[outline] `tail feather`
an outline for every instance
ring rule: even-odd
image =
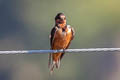
[[[49,68],[50,68],[50,73],[52,74],[55,66],[58,70],[60,66],[60,59],[56,62],[57,61],[52,61],[52,62]]]
[[[50,70],[51,75],[52,74],[54,70],[55,66],[58,70],[59,69],[61,60],[64,55],[64,53],[50,53],[49,55],[49,59],[48,66]]]
[[[60,59],[58,59],[55,63],[57,69],[59,69],[60,65]]]
[[[50,68],[52,60],[52,53],[49,53],[49,59],[48,57],[49,61],[48,64],[48,68]]]
[[[49,57],[48,67],[50,70],[51,75],[53,72],[55,66],[58,70],[60,66],[60,59],[61,61],[60,57],[59,59],[56,60],[58,61],[53,60],[52,56],[52,52],[51,54],[50,52]]]
[[[55,64],[54,60],[53,63],[52,63],[50,68],[50,72],[52,75],[54,68]]]

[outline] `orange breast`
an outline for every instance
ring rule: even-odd
[[[65,49],[68,45],[70,41],[72,36],[71,29],[66,28],[65,31],[61,31],[63,30],[61,28],[57,30],[55,35],[54,38],[52,49]]]

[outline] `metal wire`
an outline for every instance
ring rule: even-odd
[[[0,51],[0,54],[33,54],[37,53],[38,54],[51,53],[64,52],[70,53],[74,53],[87,52],[105,52],[110,51],[111,52],[116,51],[120,51],[120,48],[89,48],[87,49],[71,49],[61,50],[63,49],[59,50],[18,50],[4,51]]]

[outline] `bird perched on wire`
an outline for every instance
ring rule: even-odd
[[[58,13],[55,18],[55,26],[52,28],[50,36],[50,41],[51,49],[54,50],[63,49],[64,50],[68,48],[71,42],[72,39],[73,41],[74,35],[75,33],[73,28],[69,25],[66,24],[66,16],[62,13]],[[49,64],[48,65],[52,74],[54,67],[59,68],[60,64],[60,62],[65,53],[63,51],[62,53],[60,52],[58,53],[50,53],[49,58]]]

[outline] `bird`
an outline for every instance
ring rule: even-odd
[[[50,44],[51,48],[49,49],[54,50],[63,49],[64,50],[68,48],[70,44],[74,37],[75,33],[74,28],[69,25],[67,25],[66,19],[66,15],[65,17],[64,13],[58,13],[55,17],[55,25],[52,29],[50,35]],[[51,74],[52,73],[54,69],[55,66],[58,70],[60,66],[60,62],[63,57],[65,53],[64,51],[62,52],[54,53],[50,53],[49,56],[49,61],[48,65],[50,69]]]

